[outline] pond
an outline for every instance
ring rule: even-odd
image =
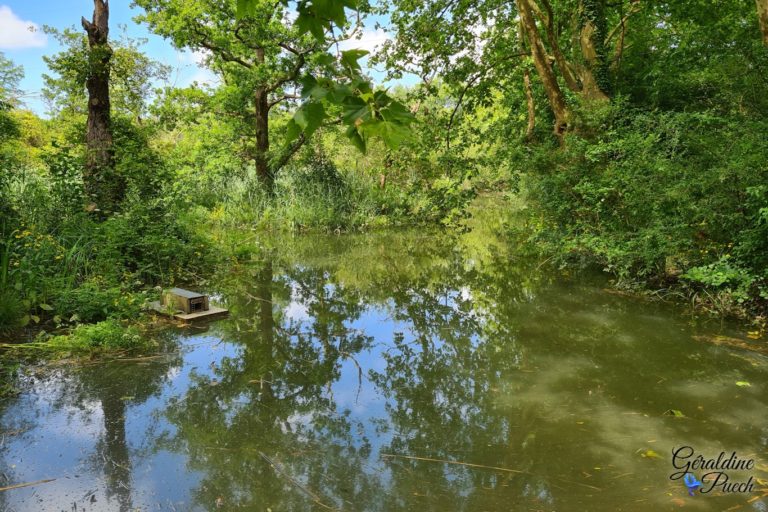
[[[258,237],[260,248],[217,279],[209,291],[231,310],[229,318],[211,324],[164,328],[157,333],[163,351],[152,356],[33,365],[21,373],[19,395],[0,403],[0,486],[41,481],[35,485],[0,492],[0,511],[256,510],[261,511],[345,510],[366,511],[523,511],[768,510],[768,358],[764,342],[750,340],[739,326],[696,319],[680,307],[610,293],[601,275],[567,276],[519,252],[515,241],[503,237],[504,220],[493,215],[462,233],[405,231],[352,235]],[[724,452],[755,461],[752,470],[726,472],[732,482],[752,480],[752,492],[689,494],[682,480],[673,480],[672,449],[686,445],[708,458]]]

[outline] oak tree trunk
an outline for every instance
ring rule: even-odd
[[[111,131],[110,112],[109,81],[112,50],[108,42],[108,25],[109,11],[108,0],[94,0],[93,18],[90,22],[83,17],[81,23],[88,36],[89,51],[88,58],[88,72],[86,83],[88,94],[88,111],[86,141],[87,150],[84,177],[85,192],[91,203],[88,207],[89,211],[98,211],[103,215],[114,210],[124,195],[125,182],[114,172],[113,140]]]
[[[254,97],[255,117],[255,137],[256,141],[255,164],[258,177],[266,192],[271,196],[274,192],[274,178],[269,159],[269,110],[268,91],[266,87],[262,86],[256,89]],[[265,59],[264,48],[260,48],[255,51],[257,60],[262,65]]]
[[[268,114],[269,110],[268,101],[268,93],[264,87],[260,87],[256,90],[254,99],[255,107],[255,137],[256,141],[255,164],[258,177],[264,188],[270,195],[273,193],[274,185],[274,181],[269,161],[269,129]]]

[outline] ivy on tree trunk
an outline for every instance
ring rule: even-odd
[[[87,34],[89,47],[86,87],[88,92],[88,113],[86,139],[86,157],[84,177],[85,192],[90,201],[87,210],[99,212],[103,215],[114,210],[124,195],[124,182],[115,174],[114,167],[113,139],[111,130],[109,84],[112,50],[108,41],[108,29],[109,9],[108,0],[94,0],[93,20],[81,19],[82,25]]]

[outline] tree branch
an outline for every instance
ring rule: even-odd
[[[552,7],[548,0],[541,0],[547,14],[543,14],[534,0],[530,3],[536,15],[541,19],[544,24],[547,35],[557,67],[560,69],[567,86],[574,92],[579,92],[582,88],[571,71],[571,65],[565,58],[559,46],[553,26],[554,14]]]
[[[271,109],[274,106],[278,104],[283,101],[291,99],[301,99],[301,95],[284,95],[268,103],[268,107]]]
[[[274,158],[272,160],[270,167],[270,171],[273,176],[283,167],[304,144],[307,140],[303,133],[278,155]]]
[[[199,45],[218,55],[222,59],[228,62],[235,62],[247,68],[255,67],[253,63],[245,60],[240,57],[234,55],[227,50],[208,41],[206,35],[194,27],[193,30],[200,38]]]

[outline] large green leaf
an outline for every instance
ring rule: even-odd
[[[369,54],[369,52],[365,50],[359,49],[350,49],[352,50],[341,51],[341,64],[354,73],[360,73],[362,70],[358,60]]]
[[[323,121],[327,116],[322,103],[318,102],[307,102],[298,109],[295,114],[293,120],[302,130],[307,138],[309,137],[319,128]]]
[[[347,128],[346,134],[349,139],[356,148],[364,154],[366,153],[366,143],[364,139],[354,125]]]
[[[342,116],[342,119],[345,124],[354,125],[364,121],[370,117],[370,112],[369,105],[361,98],[354,96],[349,96],[344,103],[344,108]]]

